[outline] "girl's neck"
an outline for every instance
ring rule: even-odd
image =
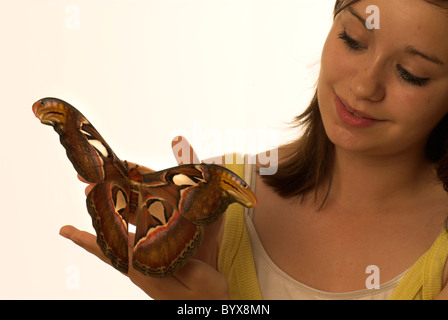
[[[429,163],[424,157],[415,156],[373,157],[352,153],[336,148],[335,161],[331,185],[327,201],[327,206],[334,206],[356,212],[371,212],[388,211],[405,202],[409,203],[440,188],[435,172],[434,166]]]

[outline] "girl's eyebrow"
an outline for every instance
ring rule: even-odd
[[[410,54],[412,55],[419,56],[426,60],[436,64],[439,65],[443,66],[444,62],[439,58],[437,56],[423,53],[412,46],[408,46],[405,48],[405,52]],[[349,7],[348,10],[357,20],[365,26],[366,20],[351,7]],[[365,28],[369,31],[373,31],[374,29]]]
[[[419,51],[415,48],[412,46],[407,46],[404,51],[412,55],[416,55],[421,57],[429,61],[439,65],[444,65],[444,62],[436,56],[423,53]]]
[[[364,18],[359,14],[351,7],[349,7],[348,10],[356,19],[360,21],[360,23],[364,25],[364,26],[368,31],[372,31],[375,29],[370,29],[366,27],[366,19]]]

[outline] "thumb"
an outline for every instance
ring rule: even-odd
[[[186,138],[182,136],[178,136],[173,139],[171,144],[173,153],[178,165],[189,164],[200,164],[201,162],[199,158],[193,149],[193,148]]]

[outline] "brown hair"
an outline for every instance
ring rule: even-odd
[[[262,176],[263,180],[277,192],[282,197],[304,196],[313,191],[315,192],[315,200],[318,200],[318,192],[321,187],[327,187],[321,206],[325,204],[331,184],[334,159],[334,146],[326,134],[320,113],[316,90],[309,107],[300,115],[295,118],[294,125],[303,129],[303,134],[295,141],[279,148],[279,166],[276,175]],[[448,115],[446,115],[433,131],[428,140],[426,148],[426,154],[430,162],[435,164],[438,176],[448,193]],[[337,0],[334,9],[334,18],[346,8],[354,4],[360,0]],[[448,0],[424,0],[432,4],[448,9]]]

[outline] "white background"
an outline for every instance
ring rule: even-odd
[[[125,299],[148,298],[143,292],[118,272],[58,235],[61,226],[68,224],[93,232],[90,219],[85,207],[84,185],[77,180],[76,174],[53,128],[41,125],[30,109],[35,100],[48,96],[58,97],[72,104],[87,117],[107,140],[119,157],[157,169],[167,168],[176,164],[171,153],[170,142],[176,133],[184,133],[197,148],[202,158],[215,155],[213,147],[223,141],[211,141],[210,134],[242,129],[278,133],[281,144],[295,135],[294,131],[286,130],[290,121],[306,107],[311,98],[319,69],[320,52],[331,24],[334,0],[27,0],[0,0],[0,216],[0,299]],[[263,148],[263,141],[258,141],[257,149]],[[195,129],[197,140],[191,141]]]

